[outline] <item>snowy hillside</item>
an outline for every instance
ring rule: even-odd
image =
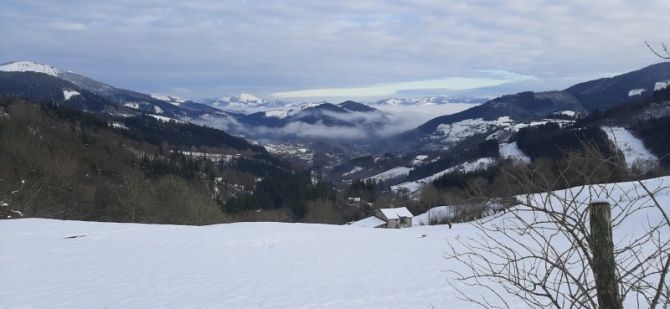
[[[626,129],[622,127],[602,127],[603,131],[607,134],[611,142],[623,153],[626,164],[629,168],[634,166],[637,164],[646,164],[658,162],[658,158],[645,147],[642,141],[633,135]]]
[[[102,223],[37,219],[0,220],[1,251],[0,308],[150,308],[471,308],[480,308],[473,304],[463,302],[449,285],[450,274],[443,270],[458,270],[463,266],[444,259],[444,250],[450,245],[459,246],[459,240],[478,236],[478,229],[470,224],[456,224],[450,229],[446,226],[425,226],[396,230],[311,224],[241,223],[197,227],[184,226]],[[648,222],[647,208],[614,228],[615,244],[640,232],[640,224]],[[595,192],[605,192],[611,201],[622,201],[622,192],[641,192],[632,182],[601,187]],[[651,190],[670,184],[670,176],[646,181]],[[656,195],[662,205],[670,208],[670,189],[662,188]],[[477,296],[492,296],[482,289],[470,291]],[[514,301],[512,308],[525,308],[523,304]],[[627,305],[635,305],[635,298],[626,298]]]
[[[485,169],[497,162],[495,158],[484,157],[470,162],[466,162],[447,169],[427,177],[414,181],[406,182],[390,187],[394,191],[407,191],[407,193],[412,193],[417,192],[426,185],[439,178],[444,175],[457,172],[466,173]]]
[[[366,178],[366,180],[383,181],[384,181],[395,178],[408,175],[412,170],[412,168],[405,167],[401,166],[399,166],[373,176]]]
[[[543,125],[549,123],[555,123],[560,126],[564,126],[573,122],[572,120],[550,119],[540,119],[535,121],[521,122],[517,122],[507,116],[503,116],[493,120],[485,120],[481,118],[471,119],[464,120],[452,123],[438,125],[430,138],[447,148],[475,135],[487,133],[487,139],[495,139],[502,142],[506,142],[511,135],[523,128]],[[563,112],[571,112],[570,115],[574,117],[574,112],[570,111]]]
[[[502,158],[513,160],[522,163],[531,163],[531,158],[526,155],[518,146],[516,142],[511,143],[506,143],[500,144],[499,151]]]

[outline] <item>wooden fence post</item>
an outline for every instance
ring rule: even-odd
[[[618,288],[618,281],[616,275],[616,266],[614,257],[614,253],[611,222],[611,210],[609,202],[593,202],[589,205],[591,236],[591,248],[593,256],[593,270],[595,279],[599,309],[623,309],[622,303]]]

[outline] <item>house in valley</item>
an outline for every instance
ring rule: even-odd
[[[361,227],[376,228],[404,228],[412,226],[412,218],[414,217],[408,209],[404,207],[398,208],[385,208],[376,210],[372,216],[356,221],[347,223],[350,225]]]
[[[391,228],[404,228],[412,226],[412,221],[413,215],[407,208],[403,207],[397,208],[387,208],[379,209],[375,211],[374,216],[375,217],[385,222],[385,224],[378,227]]]

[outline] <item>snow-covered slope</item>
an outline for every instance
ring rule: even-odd
[[[74,96],[80,95],[80,93],[74,90],[63,90],[63,95],[65,100],[68,100]]]
[[[466,173],[485,169],[497,162],[495,158],[484,157],[473,161],[463,163],[452,167],[427,177],[414,181],[405,182],[391,187],[392,191],[405,191],[408,193],[413,193],[417,192],[426,185],[444,175],[457,172]]]
[[[643,142],[626,129],[622,127],[602,127],[602,129],[607,135],[611,142],[623,153],[626,164],[629,168],[639,164],[645,165],[650,164],[655,164],[659,159],[644,146]]]
[[[408,175],[413,168],[403,167],[404,166],[399,166],[373,176],[365,179],[368,180],[383,181],[403,176],[404,176]]]
[[[308,224],[254,223],[226,224],[200,227],[190,226],[125,224],[32,219],[0,220],[0,273],[0,308],[444,308],[481,308],[477,305],[462,301],[449,283],[459,284],[447,270],[463,271],[463,265],[444,259],[444,253],[450,244],[459,249],[460,241],[477,237],[479,230],[470,224],[456,224],[450,229],[446,226],[422,226],[400,230],[368,229],[351,226],[335,226]],[[614,228],[614,243],[618,246],[625,240],[635,239],[649,220],[660,220],[658,216],[649,218],[652,208],[645,208]],[[600,186],[598,190],[582,190],[578,192],[606,192],[611,202],[622,202],[624,192],[643,193],[633,182]],[[670,189],[666,187],[655,195],[666,211],[670,211]],[[645,181],[651,190],[670,185],[670,177]],[[471,289],[467,292],[496,301],[487,289]],[[636,307],[636,298],[628,297],[624,307]],[[508,302],[512,308],[525,308],[524,304],[516,300]],[[509,211],[496,220],[513,220]],[[501,293],[506,293],[492,282],[489,287]],[[578,196],[579,201],[588,203],[589,197]],[[526,235],[519,235],[520,241],[525,241]],[[558,237],[552,237],[552,241],[563,241]],[[670,232],[665,227],[660,233]],[[648,203],[642,198],[638,203]]]
[[[35,62],[27,61],[18,61],[16,62],[11,62],[0,65],[0,71],[9,72],[32,72],[41,73],[56,77],[59,74],[63,72],[52,66]]]
[[[500,144],[499,152],[501,157],[508,159],[515,160],[522,163],[531,163],[531,158],[526,155],[522,150],[518,148],[516,141],[511,143],[506,143]]]

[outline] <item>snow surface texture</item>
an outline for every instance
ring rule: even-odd
[[[73,97],[73,96],[80,95],[80,93],[76,91],[72,90],[63,90],[63,94],[64,98],[66,101]]]
[[[12,62],[4,64],[0,66],[0,71],[9,72],[32,72],[41,73],[56,77],[61,71],[56,68],[52,66],[38,63],[34,62],[24,61],[18,62]]]
[[[623,153],[626,164],[630,168],[636,165],[646,166],[649,164],[655,164],[659,159],[644,146],[643,142],[634,136],[626,129],[622,127],[602,127],[603,131],[605,131],[612,143]]]
[[[514,160],[522,163],[526,163],[526,164],[531,162],[531,158],[526,155],[522,150],[518,148],[517,142],[511,142],[513,143],[501,144],[499,150],[501,158],[509,159]]]
[[[445,170],[432,175],[415,181],[407,182],[392,186],[391,189],[394,191],[405,190],[409,193],[414,193],[418,191],[426,185],[446,174],[457,172],[466,173],[484,169],[496,163],[496,159],[494,158],[484,157],[486,158],[480,158],[474,161],[466,162],[455,166]]]
[[[453,278],[444,270],[460,270],[461,265],[445,260],[443,255],[449,244],[458,246],[460,240],[478,236],[478,229],[470,224],[454,224],[450,230],[447,226],[422,226],[396,230],[310,224],[242,223],[196,227],[186,226],[103,223],[38,219],[0,220],[0,238],[2,245],[0,252],[0,308],[467,308],[482,308],[477,305],[462,301],[449,283]],[[614,243],[618,244],[625,238],[633,238],[643,230],[641,226],[650,219],[643,210],[614,228]],[[633,183],[603,185],[610,202],[621,201],[623,192],[641,192]],[[670,212],[670,188],[655,194],[661,205]],[[651,189],[670,184],[670,176],[646,181]],[[470,293],[495,300],[486,290],[469,288]],[[626,298],[625,307],[637,307],[635,298]],[[522,302],[512,301],[511,308],[526,308]],[[495,283],[489,287],[503,293]]]

